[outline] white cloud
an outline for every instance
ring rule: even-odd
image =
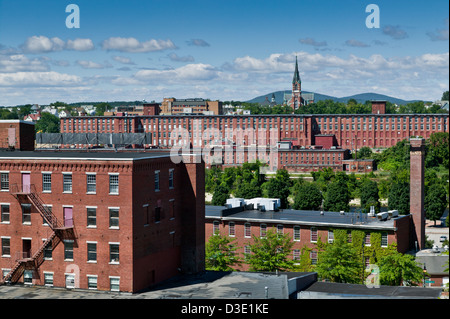
[[[20,54],[18,55],[12,55],[4,56],[0,55],[0,73],[11,73],[25,71],[48,71],[49,69],[48,65],[41,59],[30,59],[24,55]]]
[[[113,59],[114,60],[120,63],[125,64],[131,65],[135,65],[135,63],[129,58],[121,56],[114,56]]]
[[[110,38],[102,42],[102,47],[104,50],[113,51],[127,52],[136,53],[142,53],[147,52],[160,51],[168,49],[175,49],[176,47],[170,39],[166,40],[157,40],[153,39],[143,42],[141,42],[135,38],[110,37]]]
[[[10,73],[0,74],[0,86],[11,87],[23,87],[34,86],[38,87],[59,86],[68,86],[79,85],[82,83],[82,79],[79,76],[66,74],[51,71],[49,72],[24,72]]]
[[[136,73],[134,77],[135,79],[143,81],[163,80],[176,81],[182,81],[191,80],[196,81],[212,80],[218,76],[218,72],[213,66],[206,64],[189,64],[179,68],[170,70],[141,70]]]
[[[22,49],[24,53],[36,54],[43,53],[55,52],[64,50],[85,51],[89,51],[94,49],[94,45],[91,39],[82,39],[78,38],[74,40],[70,40],[70,39],[66,42],[61,39],[57,37],[50,38],[45,36],[33,36],[26,39],[24,44],[21,45],[21,49]]]
[[[111,68],[112,66],[110,63],[106,62],[103,64],[98,63],[91,61],[81,60],[77,60],[76,63],[80,66],[85,69],[100,69]]]
[[[204,40],[202,39],[192,39],[188,41],[185,42],[190,46],[193,46],[208,47],[211,45]]]
[[[68,40],[66,44],[66,48],[69,50],[82,51],[89,51],[94,49],[94,45],[92,40],[90,39],[80,39],[78,38],[74,40]]]
[[[65,47],[65,42],[57,37],[49,38],[45,36],[33,36],[29,37],[21,47],[25,53],[44,53],[56,51],[60,51]]]

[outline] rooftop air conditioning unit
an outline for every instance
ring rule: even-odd
[[[344,211],[340,211],[340,215],[345,215],[345,212]]]
[[[389,216],[388,212],[380,212],[382,213],[378,213],[377,216],[379,220],[384,221],[382,220],[387,220],[388,216]]]

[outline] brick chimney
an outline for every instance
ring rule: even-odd
[[[411,138],[410,141],[410,212],[412,215],[415,233],[414,237],[417,242],[418,249],[424,249],[425,245],[425,224],[424,201],[424,166],[425,144],[425,140],[421,138]]]

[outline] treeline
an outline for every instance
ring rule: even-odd
[[[368,114],[372,113],[371,101],[367,101],[364,103],[359,103],[354,99],[350,99],[347,103],[339,102],[329,99],[315,102],[295,110],[294,114]],[[440,105],[434,104],[428,105],[422,101],[413,102],[398,106],[388,101],[386,104],[386,114],[425,114],[448,113],[448,110],[442,109]],[[230,101],[232,102],[224,102],[224,104],[230,104],[237,107],[238,106],[245,110],[250,110],[252,114],[292,114],[292,108],[284,105],[267,106],[263,106],[258,103],[240,102]]]
[[[388,208],[398,210],[400,214],[408,214],[410,197],[409,156],[409,143],[404,140],[378,154],[368,149],[361,149],[357,158],[370,158],[374,159],[378,168],[377,173],[359,175],[342,172],[334,172],[331,168],[311,173],[312,181],[308,181],[302,178],[293,179],[285,169],[278,170],[274,176],[266,176],[261,173],[262,162],[245,163],[241,166],[231,167],[223,169],[214,166],[206,171],[205,190],[213,195],[211,205],[225,205],[226,199],[233,197],[249,199],[257,197],[280,198],[282,208],[290,208],[302,210],[349,211],[351,199],[360,198],[360,208],[362,212],[369,212],[371,206],[375,207],[376,212],[380,212],[382,199],[387,200]],[[427,219],[436,221],[441,218],[448,204],[449,184],[449,133],[440,132],[432,134],[426,145],[425,166],[425,210]]]

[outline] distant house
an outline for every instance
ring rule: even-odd
[[[35,113],[37,114],[31,114],[24,116],[23,120],[27,122],[33,122],[33,123],[37,122],[40,118],[41,117],[40,113]]]
[[[59,110],[59,117],[62,118],[70,116],[70,113],[65,110],[61,110],[60,112]]]
[[[48,106],[44,108],[43,109],[41,112],[42,113],[46,112],[51,114],[59,118],[59,114],[56,108],[49,106]]]

